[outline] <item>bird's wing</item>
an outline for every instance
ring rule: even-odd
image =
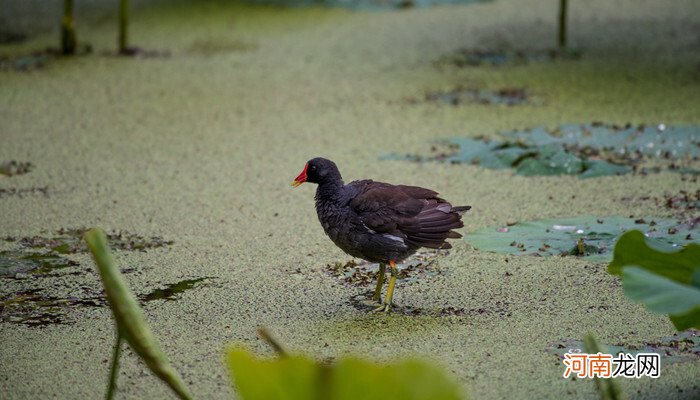
[[[449,244],[444,241],[448,238],[460,238],[460,234],[450,230],[463,227],[460,215],[470,207],[454,207],[449,203],[438,197],[438,193],[431,190],[414,186],[394,185],[369,180],[352,182],[357,193],[349,204],[351,208],[360,218],[367,228],[379,233],[384,233],[404,239],[406,243],[418,247],[443,248],[450,248]]]

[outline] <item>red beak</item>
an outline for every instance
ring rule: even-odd
[[[301,173],[292,181],[291,186],[295,187],[295,188],[299,186],[307,180],[307,176],[306,174],[308,166],[308,163],[307,163]]]

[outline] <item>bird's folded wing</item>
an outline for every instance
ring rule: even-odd
[[[379,182],[367,181],[359,181],[351,183],[357,188],[357,195],[350,201],[349,205],[358,215],[368,228],[379,233],[387,233],[405,239],[408,244],[422,247],[441,248],[450,248],[449,244],[445,243],[445,239],[462,237],[457,233],[450,230],[464,226],[460,217],[461,211],[437,196],[437,192],[415,186],[393,185]]]

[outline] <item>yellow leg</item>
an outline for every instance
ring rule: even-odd
[[[386,264],[380,262],[379,267],[377,283],[377,284],[372,300],[377,302],[381,302],[381,295],[382,287],[384,282],[384,278],[386,269]]]
[[[396,265],[393,261],[390,261],[389,264],[391,271],[390,270],[391,275],[387,292],[386,296],[382,305],[374,311],[382,311],[386,312],[391,310],[393,293],[396,281],[396,276],[398,272]]]

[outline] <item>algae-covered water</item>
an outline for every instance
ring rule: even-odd
[[[116,262],[143,304],[151,328],[197,398],[234,397],[223,361],[223,351],[230,343],[242,343],[262,354],[273,354],[256,335],[257,326],[267,326],[286,347],[322,359],[350,353],[381,360],[418,354],[446,367],[473,399],[596,398],[593,380],[566,380],[556,346],[580,340],[591,331],[604,343],[633,349],[664,342],[676,331],[665,316],[654,314],[625,298],[618,278],[607,275],[604,262],[573,257],[512,256],[476,250],[462,241],[453,241],[453,249],[430,261],[432,270],[398,286],[394,302],[418,313],[372,314],[356,306],[355,299],[373,286],[350,283],[329,272],[329,265],[351,261],[324,235],[313,208],[313,186],[288,187],[310,157],[322,156],[335,160],[347,181],[360,178],[431,187],[455,204],[471,204],[462,233],[524,221],[583,216],[697,218],[698,211],[668,200],[697,190],[697,176],[665,170],[585,179],[574,176],[520,176],[507,169],[492,170],[477,166],[378,160],[385,152],[424,153],[434,139],[457,136],[494,137],[500,132],[602,121],[609,124],[700,125],[700,7],[696,1],[597,0],[570,4],[570,43],[582,56],[462,67],[445,61],[461,49],[540,50],[555,46],[556,2],[500,0],[470,4],[364,12],[339,8],[247,6],[226,2],[155,2],[134,8],[131,16],[131,42],[156,57],[116,57],[116,18],[107,6],[87,5],[78,24],[79,40],[92,44],[93,53],[73,59],[52,58],[30,71],[0,70],[0,162],[32,163],[28,172],[0,178],[0,252],[45,252],[66,266],[40,274],[22,270],[0,277],[0,314],[44,311],[60,313],[29,325],[14,314],[0,320],[0,392],[3,398],[98,398],[104,395],[114,334],[110,311],[103,305],[98,277],[85,251],[66,252],[58,236],[97,225],[128,245],[114,248]],[[700,356],[688,350],[679,362],[662,364],[661,378],[617,379],[632,399],[699,398]],[[28,33],[26,41],[0,45],[0,53],[12,59],[58,43],[57,31],[44,19],[32,25],[31,10],[13,6],[1,16],[13,29]],[[166,398],[172,395],[129,350],[122,358],[118,395],[122,398]],[[524,89],[539,101],[514,105],[410,101],[457,87],[483,90]],[[128,246],[131,237],[166,242],[167,246]],[[179,291],[176,296],[148,296],[167,290]],[[80,304],[84,299],[96,299],[93,307]],[[697,159],[684,166],[700,169]]]

